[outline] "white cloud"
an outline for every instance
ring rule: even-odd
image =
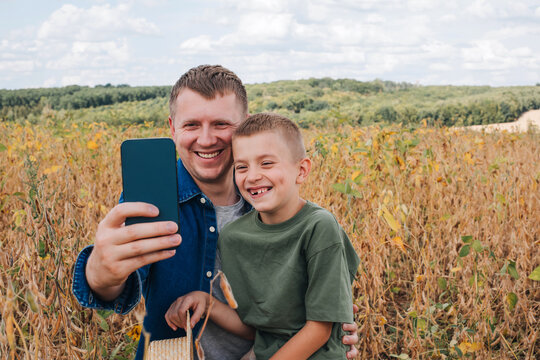
[[[155,35],[159,33],[158,27],[154,24],[143,18],[135,18],[130,16],[126,5],[119,5],[116,7],[112,7],[108,4],[102,5],[95,5],[88,9],[80,8],[70,4],[66,4],[51,14],[51,16],[38,28],[38,39],[73,39],[87,41],[98,41],[108,40],[112,34],[117,35],[120,33],[134,33],[142,35]]]
[[[24,60],[4,61],[0,60],[0,71],[19,72],[30,72],[34,70],[36,66],[36,62],[31,60]]]
[[[514,68],[518,69],[531,68],[538,68],[540,63],[540,56],[527,47],[520,47],[509,49],[500,42],[495,40],[483,40],[474,42],[472,47],[462,49],[462,55],[464,62],[464,68],[470,70],[479,70],[483,71],[490,70],[494,71],[507,70]]]
[[[188,39],[181,43],[180,48],[183,52],[193,54],[209,52],[213,50],[214,44],[210,36],[206,35],[201,35],[196,37]]]
[[[75,41],[72,45],[70,51],[57,60],[52,60],[47,63],[47,68],[59,70],[83,68],[94,68],[106,66],[118,66],[125,62],[129,59],[129,50],[125,39],[118,42],[117,41],[95,42]]]
[[[495,15],[495,10],[491,4],[488,0],[475,0],[472,4],[467,7],[467,11],[473,15],[483,18],[491,17]]]
[[[285,13],[279,14],[257,13],[253,12],[241,17],[238,24],[237,33],[239,42],[262,41],[284,38],[286,36],[290,33],[293,22],[293,18],[292,14]]]

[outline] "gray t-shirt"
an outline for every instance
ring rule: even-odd
[[[204,350],[206,360],[238,360],[251,349],[253,342],[237,336],[223,329],[209,320],[201,338],[201,344]],[[226,225],[242,216],[245,202],[241,197],[237,203],[229,206],[215,206],[217,222],[218,232]],[[219,278],[214,283],[212,293],[215,298],[226,303],[226,301],[219,285]],[[216,254],[214,275],[221,269],[221,262],[219,252]]]

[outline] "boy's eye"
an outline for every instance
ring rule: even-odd
[[[262,162],[263,167],[264,166],[268,166],[273,164],[273,162],[269,161],[266,161]]]
[[[235,168],[235,170],[239,171],[244,170],[248,167],[244,165],[237,165]]]

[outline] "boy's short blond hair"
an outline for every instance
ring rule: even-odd
[[[233,135],[233,140],[238,137],[242,137],[254,135],[262,132],[269,131],[277,132],[280,136],[281,135],[289,147],[292,157],[294,161],[299,161],[306,157],[306,153],[303,140],[302,135],[297,125],[292,121],[286,117],[273,113],[259,113],[250,116],[236,129]]]

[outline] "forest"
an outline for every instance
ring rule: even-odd
[[[411,127],[423,123],[434,126],[463,126],[514,121],[525,111],[540,108],[540,86],[491,87],[487,86],[426,86],[402,82],[375,80],[366,82],[349,79],[312,78],[304,80],[288,80],[246,85],[250,106],[250,112],[277,112],[290,117],[304,128],[343,124],[362,125],[402,123]],[[170,86],[137,86],[105,84],[93,87],[73,85],[60,88],[45,88],[10,90],[0,90],[0,121],[28,121],[35,124],[44,119],[52,119],[56,121],[103,122],[113,125],[151,122],[158,123],[165,121],[168,115],[167,105]]]

